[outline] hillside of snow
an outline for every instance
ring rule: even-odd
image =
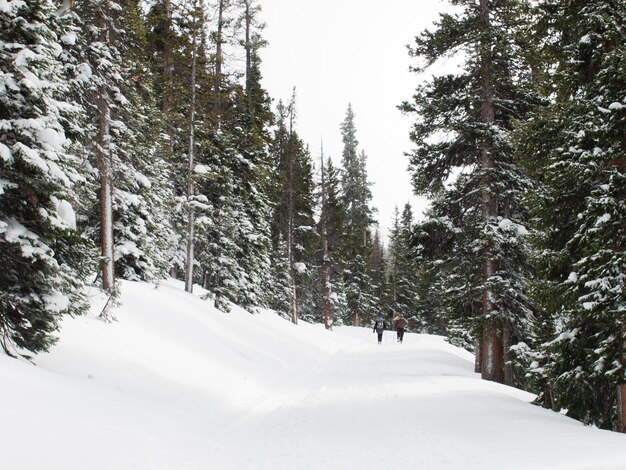
[[[529,404],[531,394],[481,380],[473,371],[473,357],[434,336],[407,334],[403,345],[395,343],[392,331],[386,333],[380,346],[370,328],[342,327],[328,333],[319,325],[294,325],[269,311],[252,315],[238,308],[227,314],[211,308],[210,303],[183,291],[182,284],[169,280],[156,288],[149,284],[121,282],[121,303],[111,311],[117,320],[108,324],[96,318],[104,300],[94,294],[92,315],[64,320],[58,345],[49,353],[35,357],[36,365],[0,355],[0,400],[3,410],[0,431],[0,467],[13,470],[110,470],[137,469],[270,470],[343,469],[348,470],[451,469],[616,470],[626,468],[626,436],[587,427],[566,417]]]

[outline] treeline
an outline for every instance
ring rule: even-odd
[[[411,137],[416,146],[409,159],[415,190],[433,199],[427,219],[417,225],[412,235],[423,302],[436,314],[437,321],[454,341],[476,352],[476,369],[484,378],[538,392],[537,403],[602,428],[626,431],[626,293],[624,288],[626,261],[626,46],[625,42],[626,4],[622,1],[541,0],[534,2],[518,0],[455,0],[457,14],[443,14],[433,30],[420,33],[411,49],[419,73],[443,58],[456,57],[463,63],[457,72],[433,77],[418,87],[412,100],[401,107],[416,118]]]
[[[233,302],[248,308],[269,307],[292,319],[357,325],[369,322],[382,309],[412,302],[401,270],[409,251],[410,208],[396,221],[388,257],[377,229],[366,168],[366,155],[358,145],[354,111],[349,107],[336,135],[344,140],[340,166],[322,153],[315,157],[296,132],[296,95],[274,105],[261,83],[260,51],[265,44],[260,4],[257,0],[133,0],[31,1],[7,0],[0,3],[0,251],[0,342],[5,353],[26,355],[50,348],[61,316],[86,311],[85,283],[99,285],[114,297],[118,279],[157,281],[170,275],[184,281],[188,292],[198,283],[209,291],[217,307],[226,311]],[[414,315],[412,327],[422,326]]]

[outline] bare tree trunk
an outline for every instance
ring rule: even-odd
[[[361,321],[359,312],[357,310],[353,315],[353,326],[360,326]]]
[[[617,386],[617,432],[626,433],[626,384],[622,383]],[[624,351],[626,350],[626,332],[623,330],[620,331],[621,345],[621,352],[619,360],[623,367],[626,365],[626,359]]]
[[[163,54],[163,96],[161,109],[167,138],[164,144],[164,152],[165,158],[168,163],[173,163],[174,145],[176,138],[176,133],[172,115],[174,107],[173,84],[173,59],[172,36],[172,7],[171,0],[164,0],[165,16]],[[171,268],[170,275],[174,278],[179,278],[179,266],[175,263]],[[171,223],[175,234],[178,230],[175,218]],[[176,178],[172,172],[171,178],[174,185],[176,184]]]
[[[476,341],[475,352],[475,372],[477,373],[481,373],[482,371],[482,338],[478,337]]]
[[[188,161],[187,200],[188,209],[187,236],[188,234],[185,273],[185,291],[189,292],[193,292],[194,250],[194,212],[192,200],[194,195],[194,178],[193,180],[194,164],[195,128],[196,83],[197,30],[196,24],[194,27],[192,42],[191,84],[191,99],[189,115],[189,138]]]
[[[321,153],[321,176],[322,208],[320,221],[321,225],[322,261],[322,293],[323,311],[325,328],[332,331],[333,319],[333,313],[331,297],[330,270],[330,259],[328,249],[327,219],[328,215],[327,196],[327,190],[325,180],[324,160],[323,147]]]
[[[222,121],[222,97],[221,93],[222,85],[223,44],[223,32],[225,25],[225,21],[224,17],[226,4],[226,0],[220,0],[218,7],[218,16],[216,37],[215,80],[214,90],[216,102],[215,104],[216,120],[216,130],[218,133],[221,129]]]
[[[502,329],[497,320],[490,317],[495,308],[493,301],[493,293],[487,286],[490,280],[496,271],[496,262],[493,258],[493,254],[486,250],[482,260],[482,280],[483,286],[482,313],[486,323],[484,331],[482,354],[482,379],[503,382],[504,378],[503,368],[504,364],[502,337]],[[495,121],[495,115],[494,98],[495,94],[490,45],[482,38],[480,46],[481,74],[481,116],[483,124],[487,127],[491,126]],[[482,144],[481,168],[487,173],[482,184],[481,196],[482,200],[482,215],[483,223],[487,224],[493,221],[497,214],[496,196],[491,185],[491,177],[488,172],[495,167],[492,143],[484,137]],[[480,0],[480,24],[484,34],[490,29],[489,0]]]
[[[512,387],[515,386],[515,380],[513,364],[513,358],[511,353],[512,339],[512,326],[509,320],[505,320],[503,330],[503,343],[504,365],[504,383],[507,385]]]
[[[114,275],[113,206],[113,202],[112,161],[109,142],[110,138],[110,108],[105,96],[98,98],[99,120],[98,147],[98,159],[100,174],[100,203],[101,235],[101,249],[102,263],[101,268],[103,289],[108,290],[113,289],[115,280]]]
[[[294,169],[293,152],[291,146],[292,135],[293,131],[295,98],[293,98],[289,107],[290,118],[289,131],[289,139],[287,147],[288,169],[288,216],[287,239],[288,257],[290,269],[291,283],[293,292],[292,299],[292,323],[298,324],[298,308],[296,283],[295,262],[293,249],[295,244],[294,239],[295,224],[294,189]]]
[[[99,113],[99,126],[97,152],[97,157],[100,173],[100,208],[101,230],[101,250],[102,262],[101,266],[103,289],[112,291],[115,282],[114,269],[114,244],[113,221],[113,176],[112,159],[110,143],[110,134],[111,112],[107,92],[102,88],[96,101]],[[110,11],[110,4],[107,0],[103,5],[100,28],[101,28],[101,41],[106,44],[110,44],[110,36],[108,22]]]
[[[165,39],[163,47],[163,66],[164,88],[164,93],[162,105],[162,112],[166,122],[166,133],[168,137],[166,144],[166,159],[171,162],[174,151],[175,131],[170,115],[174,108],[173,85],[173,53],[171,41],[172,21],[172,9],[171,0],[164,0],[166,20],[164,33]]]
[[[251,32],[252,25],[251,4],[251,0],[247,0],[244,2],[245,6],[245,42],[244,44],[246,56],[246,79],[245,77],[246,91],[249,93],[251,85],[251,65],[252,55]]]

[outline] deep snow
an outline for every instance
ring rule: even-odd
[[[93,314],[64,321],[59,344],[48,354],[36,356],[37,366],[0,355],[0,400],[3,410],[0,431],[0,467],[13,470],[231,469],[252,470],[357,469],[361,470],[440,469],[616,470],[626,468],[626,436],[586,427],[561,415],[530,405],[531,394],[480,380],[473,371],[473,356],[433,336],[406,334],[404,345],[395,343],[392,332],[386,332],[381,346],[370,329],[343,327],[327,333],[322,326],[302,323],[296,326],[268,311],[253,315],[236,308],[230,314],[220,313],[196,295],[185,294],[180,283],[169,281],[156,288],[148,284],[121,282],[121,305],[112,311],[118,321],[109,324],[95,318],[105,300],[94,293]]]

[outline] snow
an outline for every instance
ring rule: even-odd
[[[36,366],[0,355],[0,401],[12,404],[3,409],[2,444],[2,467],[14,470],[92,470],[129,469],[231,470],[396,469],[619,470],[626,457],[626,436],[590,428],[564,416],[529,404],[533,395],[480,379],[473,371],[473,356],[435,336],[406,334],[404,344],[395,344],[393,332],[386,332],[380,346],[369,328],[337,327],[333,332],[302,322],[297,326],[266,310],[253,315],[235,306],[227,315],[199,298],[207,293],[196,286],[196,295],[184,293],[182,282],[168,281],[159,286],[122,281],[120,305],[110,311],[117,320],[108,324],[97,318],[107,299],[97,291],[87,293],[92,300],[92,314],[63,321],[59,344],[49,353],[35,357]]]
[[[77,40],[77,34],[73,32],[69,32],[60,37],[61,42],[62,42],[67,45],[75,45]]]
[[[524,236],[528,235],[527,229],[523,226],[519,224],[515,223],[509,219],[503,217],[498,224],[500,229],[504,231],[510,231],[514,232],[516,236]]]
[[[72,206],[68,201],[62,200],[58,202],[58,216],[63,226],[75,230],[76,228],[76,215]]]
[[[612,214],[606,213],[604,214],[598,218],[595,224],[596,226],[601,225],[607,222],[611,219],[611,215]]]
[[[609,105],[609,109],[612,110],[618,111],[619,110],[626,108],[626,106],[619,102],[613,102]]]
[[[0,196],[3,195],[6,189],[13,189],[18,187],[18,185],[7,180],[0,178]]]
[[[0,13],[9,14],[13,14],[20,8],[24,7],[27,4],[21,0],[0,0]]]
[[[52,150],[63,151],[67,141],[66,137],[63,133],[53,129],[48,128],[38,129],[38,137],[39,141],[43,144],[44,148],[48,148]]]
[[[10,149],[5,145],[0,142],[0,158],[6,162],[7,163],[11,163],[13,162],[13,158]]]
[[[70,298],[62,293],[60,292],[54,292],[51,294],[43,296],[47,309],[53,312],[60,312],[65,310],[69,307],[70,303]]]
[[[305,263],[299,262],[297,262],[293,264],[293,266],[294,270],[298,273],[301,274],[305,273],[307,271],[307,267]]]

